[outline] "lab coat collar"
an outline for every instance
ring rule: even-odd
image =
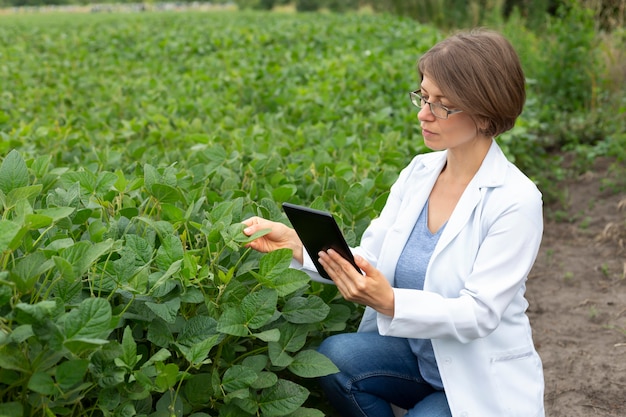
[[[439,241],[432,255],[433,258],[445,248],[463,228],[470,219],[472,214],[483,197],[487,189],[498,187],[504,184],[507,170],[508,161],[496,142],[492,141],[490,148],[479,169],[468,185],[457,204],[443,231]]]

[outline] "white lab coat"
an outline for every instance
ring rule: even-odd
[[[525,312],[529,304],[524,297],[526,279],[538,252],[543,229],[541,194],[533,183],[508,161],[494,140],[481,166],[467,187],[443,230],[428,266],[423,291],[408,289],[395,289],[395,314],[393,319],[367,307],[358,331],[378,331],[381,335],[412,338],[430,338],[453,417],[544,417],[544,381],[541,361],[534,347],[528,318]],[[379,217],[373,221],[363,235],[360,246],[354,249],[384,274],[393,286],[396,263],[417,219],[446,160],[446,151],[417,155],[400,174]],[[305,251],[304,267],[314,280],[329,282],[317,274]]]

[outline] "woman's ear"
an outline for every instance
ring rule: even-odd
[[[479,118],[477,119],[476,120],[476,125],[478,133],[485,136],[492,136],[492,133],[493,129],[491,125],[489,120],[485,118]]]

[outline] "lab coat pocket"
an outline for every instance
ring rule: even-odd
[[[541,362],[538,355],[534,350],[523,349],[494,355],[491,360],[491,366],[496,388],[495,394],[504,412],[503,416],[512,417],[533,417],[541,414],[543,407],[543,374]]]

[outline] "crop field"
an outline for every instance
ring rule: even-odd
[[[440,38],[439,32],[406,19],[368,15],[225,13],[163,13],[0,16],[0,262],[0,414],[12,417],[27,415],[308,416],[323,416],[320,398],[312,378],[332,372],[335,367],[314,350],[323,335],[353,327],[360,310],[337,295],[335,287],[309,283],[304,273],[288,269],[291,253],[280,251],[263,256],[246,249],[240,221],[254,214],[285,221],[279,203],[289,201],[333,211],[352,244],[384,203],[389,186],[415,153],[424,151],[408,93],[417,86],[416,58]]]

